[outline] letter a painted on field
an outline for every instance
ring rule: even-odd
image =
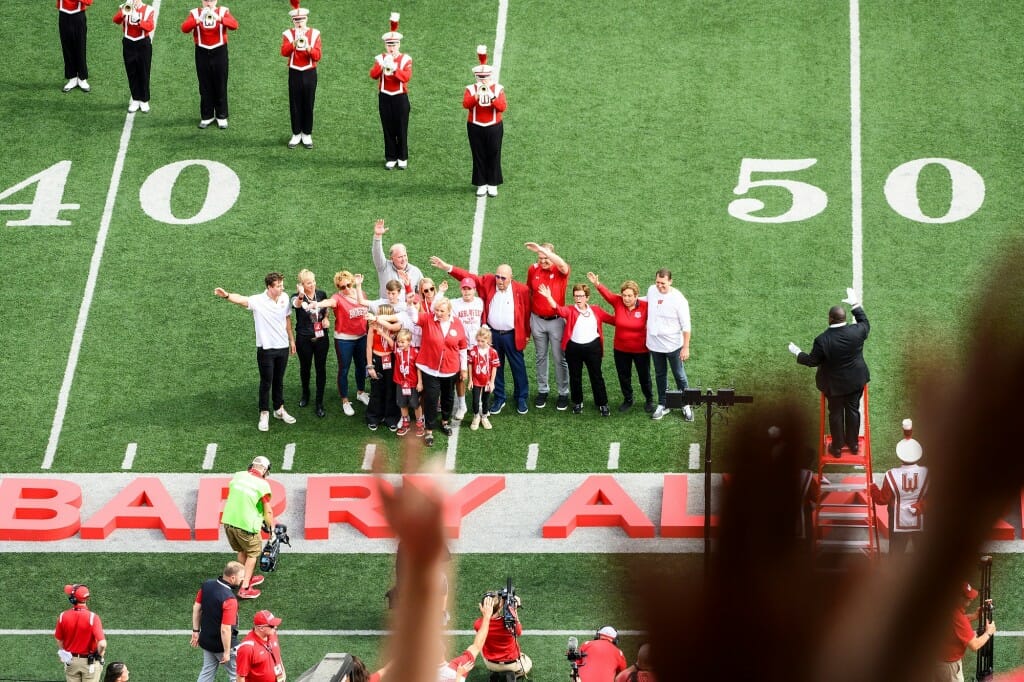
[[[655,526],[611,475],[591,475],[579,486],[543,526],[542,535],[546,538],[567,538],[578,526],[591,527],[621,527],[630,538],[650,538],[655,536]]]
[[[116,529],[161,529],[167,540],[191,540],[191,529],[159,478],[155,477],[140,477],[130,483],[108,503],[82,525],[80,535],[82,539],[104,539]]]

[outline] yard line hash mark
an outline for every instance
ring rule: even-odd
[[[124,470],[130,470],[133,465],[137,450],[137,443],[132,442],[127,445],[121,468]]]
[[[205,454],[202,466],[203,470],[211,470],[214,466],[217,448],[218,447],[216,443],[209,443],[206,448]]]

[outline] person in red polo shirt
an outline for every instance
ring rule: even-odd
[[[565,299],[570,270],[568,263],[556,253],[551,243],[526,242],[525,247],[537,254],[537,262],[528,267],[526,281],[531,293],[531,334],[535,346],[537,391],[534,406],[539,409],[546,407],[549,394],[548,365],[549,350],[555,369],[556,386],[558,393],[556,409],[563,411],[569,407],[569,371],[562,344],[566,321],[557,314],[556,307],[565,305]],[[556,304],[552,306],[538,290],[540,285],[547,285]]]
[[[87,602],[91,595],[87,586],[82,584],[65,585],[64,591],[73,607],[59,614],[54,635],[60,643],[58,654],[65,665],[65,675],[67,682],[95,682],[99,680],[103,669],[102,659],[106,650],[107,644],[100,617],[88,608]]]
[[[601,627],[597,632],[595,638],[582,644],[579,649],[586,657],[579,668],[579,681],[584,682],[610,682],[619,673],[625,670],[627,666],[624,654],[618,646],[618,634],[615,628],[609,625]]]
[[[237,682],[282,682],[286,679],[276,629],[283,619],[277,617],[269,610],[261,610],[255,614],[253,621],[254,627],[239,645],[237,651]]]
[[[645,412],[651,414],[655,410],[650,371],[650,354],[646,346],[646,331],[648,312],[648,301],[640,299],[640,288],[638,283],[628,279],[621,284],[619,294],[615,294],[599,282],[597,273],[588,272],[587,277],[606,301],[613,306],[615,317],[613,324],[615,328],[613,351],[616,370],[623,401],[618,410],[623,413],[629,411],[634,403],[634,394],[631,381],[632,369],[635,367],[640,388],[645,398]]]
[[[961,587],[961,604],[953,613],[951,634],[943,646],[941,659],[936,665],[932,679],[936,682],[964,682],[962,659],[968,648],[976,652],[994,636],[996,629],[995,622],[989,622],[981,635],[977,635],[970,622],[971,618],[967,616],[966,609],[980,593],[965,581]]]
[[[202,0],[202,6],[192,9],[181,26],[182,33],[192,33],[195,44],[195,62],[199,86],[201,117],[199,128],[205,129],[216,119],[219,128],[224,129],[228,127],[228,112],[227,89],[229,65],[228,50],[228,30],[237,30],[239,23],[226,7],[217,7],[217,0]]]

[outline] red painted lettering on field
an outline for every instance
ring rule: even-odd
[[[378,485],[389,491],[394,490],[390,483],[369,475],[353,476],[312,477],[308,479],[305,520],[305,538],[311,540],[328,540],[330,523],[349,523],[369,538],[386,538],[394,537],[384,517]]]
[[[543,526],[542,536],[546,538],[567,538],[578,526],[591,527],[622,527],[628,536],[634,538],[649,538],[655,536],[655,526],[639,508],[611,475],[591,475],[570,496]]]
[[[697,515],[688,514],[688,476],[684,474],[669,474],[664,477],[663,494],[661,512],[661,526],[660,533],[662,537],[671,538],[703,538],[704,519],[703,514]],[[717,535],[718,518],[714,514],[711,518],[712,536]]]
[[[452,538],[460,538],[461,521],[464,517],[502,491],[505,487],[505,477],[500,475],[486,475],[476,477],[467,484],[455,492],[446,494],[444,500],[444,522],[447,535]],[[403,476],[403,485],[408,484],[424,490],[434,489],[436,485],[432,478],[420,475]]]
[[[5,478],[0,483],[0,541],[42,541],[59,540],[73,536],[80,527],[80,509],[82,502],[81,489],[76,483],[57,479]]]
[[[221,518],[225,502],[228,495],[231,477],[205,477],[200,479],[197,499],[195,525],[195,539],[203,541],[214,541],[220,539]],[[271,506],[276,520],[286,510],[287,506],[287,498],[286,491],[282,484],[271,477],[268,481],[271,488]],[[264,539],[270,536],[265,532],[261,534]]]
[[[155,477],[140,477],[130,483],[108,503],[81,526],[80,535],[82,539],[104,539],[116,529],[141,528],[162,530],[166,540],[191,540],[191,529],[159,478]]]

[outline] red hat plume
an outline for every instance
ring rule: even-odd
[[[398,30],[399,24],[400,14],[397,12],[392,12],[389,17],[390,31],[394,32]]]
[[[290,3],[294,10],[295,9],[299,9],[300,5],[300,0],[290,0]]]
[[[482,65],[486,64],[487,60],[487,49],[486,45],[479,45],[477,48],[477,53],[480,64]]]

